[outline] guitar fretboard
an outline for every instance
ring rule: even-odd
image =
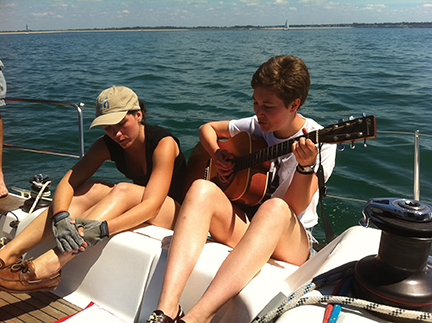
[[[260,150],[244,156],[239,157],[234,160],[235,164],[234,171],[240,171],[249,168],[292,152],[292,144],[296,141],[303,137],[310,139],[316,144],[318,140],[318,131],[314,131],[301,136],[287,140],[269,147],[264,148]]]

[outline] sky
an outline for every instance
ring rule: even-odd
[[[220,27],[229,27],[239,25],[269,26],[283,25],[287,19],[290,25],[315,24],[406,22],[432,22],[432,0],[278,0],[138,0],[127,0],[123,1],[109,0],[0,0],[0,31],[14,31],[25,30],[27,24],[30,30],[55,30],[133,27],[137,26],[150,27],[170,26],[181,27],[215,26]]]

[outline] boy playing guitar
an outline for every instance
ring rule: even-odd
[[[256,212],[247,215],[242,204],[232,202],[220,187],[212,181],[198,180],[193,182],[187,193],[179,214],[170,248],[163,286],[157,309],[149,318],[147,322],[209,322],[219,308],[242,289],[271,257],[300,266],[309,258],[311,245],[311,229],[317,223],[318,179],[316,174],[318,159],[318,147],[312,140],[301,137],[290,146],[292,152],[272,160],[270,170],[274,170],[274,178],[270,180],[277,186],[270,198],[256,205]],[[222,182],[228,182],[235,171],[234,154],[224,147],[220,140],[230,138],[243,131],[261,138],[270,146],[321,128],[316,122],[297,113],[305,101],[310,87],[310,80],[307,68],[302,59],[290,55],[274,57],[260,66],[253,76],[252,83],[255,116],[239,120],[211,122],[204,125],[199,129],[200,142],[212,160]],[[205,244],[209,231],[214,240],[232,247],[232,251],[221,266],[210,286],[200,300],[184,317],[179,307],[180,296]],[[335,145],[324,144],[321,148],[321,162],[323,166],[325,181],[329,178],[335,163]]]

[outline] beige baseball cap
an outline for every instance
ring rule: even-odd
[[[96,112],[95,117],[89,129],[95,126],[113,125],[119,123],[126,115],[128,111],[135,110],[140,110],[138,97],[133,90],[123,86],[113,86],[100,93],[96,101]]]

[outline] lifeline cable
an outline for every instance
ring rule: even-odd
[[[356,307],[388,315],[397,318],[404,318],[428,322],[432,322],[432,313],[403,309],[350,297],[336,296],[326,296],[300,297],[311,291],[343,278],[351,276],[354,271],[354,267],[357,261],[353,261],[318,276],[309,281],[298,288],[285,299],[280,305],[261,316],[259,313],[252,323],[264,323],[273,322],[288,310],[301,305],[312,305],[322,303],[337,303]]]

